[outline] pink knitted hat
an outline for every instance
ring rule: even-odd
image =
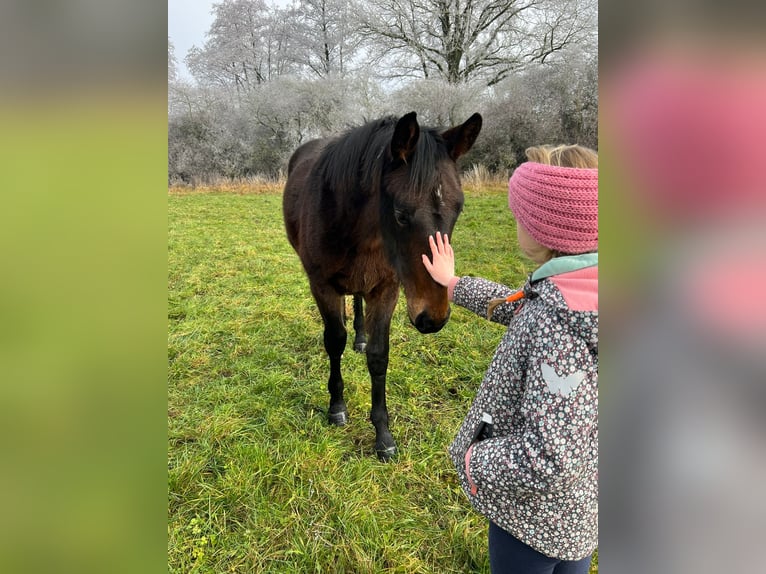
[[[509,181],[509,206],[517,221],[535,241],[552,250],[568,254],[577,254],[598,250],[598,169],[586,169],[554,166],[533,162],[525,162],[515,169]]]

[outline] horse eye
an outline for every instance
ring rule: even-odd
[[[395,219],[398,225],[405,226],[409,225],[410,221],[410,217],[408,212],[402,209],[396,209],[395,207],[394,213]]]

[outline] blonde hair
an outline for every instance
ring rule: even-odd
[[[596,151],[578,144],[572,144],[570,145],[559,145],[555,146],[547,145],[534,146],[526,149],[525,153],[529,161],[544,164],[562,167],[583,168],[598,168],[598,155]]]

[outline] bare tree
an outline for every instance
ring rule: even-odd
[[[409,81],[406,85],[392,93],[389,98],[393,106],[392,113],[401,110],[417,110],[419,120],[423,125],[440,126],[450,126],[459,124],[462,120],[480,109],[482,101],[483,86],[476,84],[451,84],[442,79],[421,79]]]
[[[188,83],[179,72],[177,59],[175,55],[175,49],[174,45],[170,39],[168,39],[168,114],[169,118],[176,117],[184,113],[192,114],[194,109],[198,107],[198,89]]]
[[[201,83],[236,88],[237,93],[244,93],[278,75],[287,71],[287,49],[288,41],[285,12],[276,8],[270,9],[263,0],[224,0],[219,4],[214,4],[215,17],[207,36],[207,40],[202,48],[195,47],[190,50],[186,61],[193,76]]]
[[[351,0],[299,0],[291,15],[294,17],[294,26],[292,34],[295,61],[316,76],[323,77],[333,74],[344,75],[349,69],[360,42],[354,7]]]
[[[476,81],[491,86],[531,63],[545,62],[551,55],[571,45],[595,41],[596,15],[596,0],[368,0],[364,10],[363,31],[381,59],[390,63],[392,76],[416,76],[428,78],[441,78],[453,84]]]
[[[466,160],[482,164],[494,173],[508,175],[515,166],[526,159],[525,149],[530,146],[544,144],[578,143],[598,150],[597,129],[598,115],[597,54],[568,49],[561,57],[543,64],[531,65],[522,73],[515,74],[485,91],[482,112],[486,119],[482,134]]]
[[[175,54],[175,49],[172,41],[168,37],[168,82],[169,84],[173,82],[177,79],[178,75],[177,68],[177,60]]]

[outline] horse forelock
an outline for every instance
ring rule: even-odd
[[[410,192],[418,198],[422,199],[425,194],[443,193],[440,187],[439,178],[439,171],[444,162],[449,158],[446,146],[442,138],[433,128],[421,129],[421,134],[418,140],[415,153],[412,158],[410,168]]]
[[[437,130],[433,128],[421,128],[421,133],[417,143],[415,152],[408,160],[407,165],[398,167],[399,174],[393,174],[391,180],[397,182],[388,186],[388,193],[403,200],[422,204],[430,199],[437,208],[443,204],[446,197],[460,192],[459,187],[456,191],[443,183],[442,173],[443,169],[456,169],[455,163],[450,158],[446,144]],[[454,181],[455,177],[448,177],[445,181]]]

